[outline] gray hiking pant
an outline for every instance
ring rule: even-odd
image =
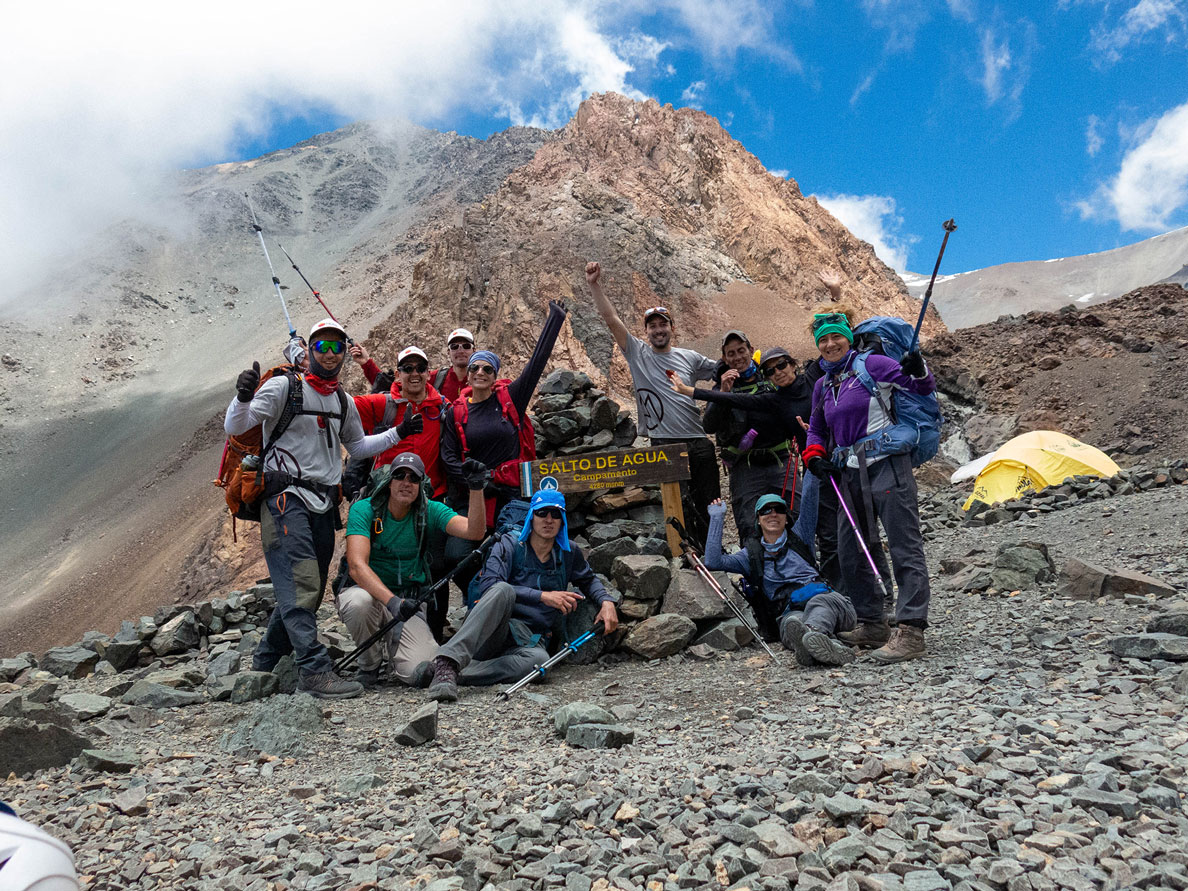
[[[926,627],[930,594],[930,586],[919,522],[916,484],[908,454],[887,457],[868,468],[871,499],[876,522],[875,529],[869,529],[859,469],[847,469],[842,489],[855,520],[873,554],[879,547],[878,526],[880,522],[886,535],[898,593],[896,615],[897,621]],[[877,623],[884,621],[884,591],[875,576],[844,511],[838,510],[838,551],[845,590],[853,602],[860,622]]]
[[[319,514],[311,511],[300,498],[290,493],[281,493],[266,499],[261,511],[260,530],[264,555],[274,589],[276,603],[253,659],[254,669],[271,671],[283,656],[294,652],[297,667],[303,676],[332,670],[332,662],[325,647],[317,638],[316,612],[320,604],[334,548],[334,510]]]
[[[780,620],[780,630],[783,631],[783,624],[791,617],[796,617],[806,626],[832,636],[841,631],[851,631],[857,626],[857,617],[854,606],[848,597],[834,590],[830,590],[812,597],[804,606],[803,611],[786,613]]]
[[[516,597],[514,588],[506,583],[497,583],[485,592],[476,605],[469,612],[459,631],[437,651],[437,655],[447,657],[459,666],[459,684],[482,686],[518,680],[549,657],[544,645],[524,646],[517,644],[512,632],[512,613]]]
[[[396,625],[388,634],[358,658],[359,670],[371,671],[381,667],[386,652],[391,662],[392,672],[402,683],[410,683],[415,669],[420,663],[434,659],[438,646],[427,621],[427,607],[422,605],[421,610],[406,622]],[[368,639],[392,619],[386,607],[361,587],[353,586],[342,591],[337,600],[337,610],[357,646]]]
[[[784,477],[785,465],[780,463],[753,464],[741,459],[729,469],[729,480],[730,498],[733,516],[741,542],[757,534],[757,525],[754,511],[757,500],[764,494],[780,492]],[[800,493],[797,489],[797,502]]]

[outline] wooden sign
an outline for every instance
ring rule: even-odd
[[[521,491],[526,498],[538,490],[554,490],[566,494],[621,487],[660,484],[664,517],[674,517],[684,524],[679,482],[690,478],[688,451],[684,444],[675,444],[604,452],[545,458],[521,463]],[[681,553],[679,538],[671,527],[665,524],[665,531],[673,555]]]

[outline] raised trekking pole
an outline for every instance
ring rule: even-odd
[[[481,555],[486,547],[497,537],[493,533],[456,566],[440,579],[422,592],[417,599],[422,603],[431,601],[439,590],[444,586],[460,571]],[[333,669],[337,674],[356,663],[359,657],[385,636],[401,620],[393,618],[376,632],[364,641],[352,652],[344,656],[334,664]]]
[[[680,537],[683,550],[696,572],[731,610],[739,621],[745,626],[773,660],[778,660],[776,654],[763,639],[758,630],[747,618],[738,605],[730,599],[698,555],[695,545],[689,539],[688,534],[681,522],[674,517],[668,517],[667,521],[677,532]]]
[[[879,580],[888,598],[893,598],[894,596],[887,580],[883,578],[876,565],[865,539],[856,523],[847,503],[835,478],[831,475],[830,480],[837,495],[840,504],[869,563],[873,573]]]
[[[266,259],[271,275],[271,279],[281,304],[285,319],[289,329],[290,340],[297,339],[297,333],[291,321],[286,302],[282,292],[279,280],[275,273],[265,242],[262,232],[262,228],[258,223],[250,197],[245,190],[244,196],[248,205],[254,231],[257,235]]]
[[[958,228],[954,220],[951,218],[943,224],[945,233],[929,284],[924,296],[922,305],[908,352],[913,352],[916,347],[919,334],[931,296],[940,265],[949,235]]]
[[[292,267],[308,287],[318,301],[331,319],[337,323],[339,321],[330,310],[322,298],[319,291],[314,287],[279,241],[276,243],[289,261]],[[349,344],[353,345],[354,341],[348,334],[347,339]]]
[[[587,631],[571,642],[565,644],[563,648],[543,663],[537,665],[521,679],[497,695],[497,701],[506,701],[515,693],[526,686],[536,678],[545,676],[548,670],[578,650],[581,646],[596,636],[604,626],[601,621],[597,621],[591,629]]]

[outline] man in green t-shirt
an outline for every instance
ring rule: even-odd
[[[370,637],[394,617],[399,622],[385,638],[394,676],[408,684],[415,666],[434,657],[438,645],[427,623],[427,606],[418,599],[422,588],[429,584],[428,551],[431,536],[445,534],[475,541],[482,539],[486,529],[484,490],[490,473],[481,462],[471,459],[463,464],[463,473],[470,491],[467,517],[462,517],[443,504],[428,499],[422,485],[426,472],[421,458],[411,451],[398,455],[381,476],[372,497],[357,501],[350,509],[346,529],[346,554],[350,579],[335,601],[340,615],[357,645]],[[380,646],[374,646],[359,657],[358,679],[366,687],[375,686],[381,675],[384,660]]]

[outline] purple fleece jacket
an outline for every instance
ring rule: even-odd
[[[824,448],[827,457],[830,453],[830,445],[845,448],[893,423],[878,399],[871,396],[851,369],[857,352],[852,350],[847,354],[844,370],[834,375],[827,374],[817,381],[813,393],[813,405],[807,440],[808,446],[818,445]],[[883,402],[890,407],[894,390],[901,389],[924,396],[936,390],[936,380],[929,369],[925,377],[917,379],[904,374],[898,362],[885,356],[871,354],[866,357],[866,369],[879,390]],[[830,380],[837,382],[838,386],[830,386]]]

